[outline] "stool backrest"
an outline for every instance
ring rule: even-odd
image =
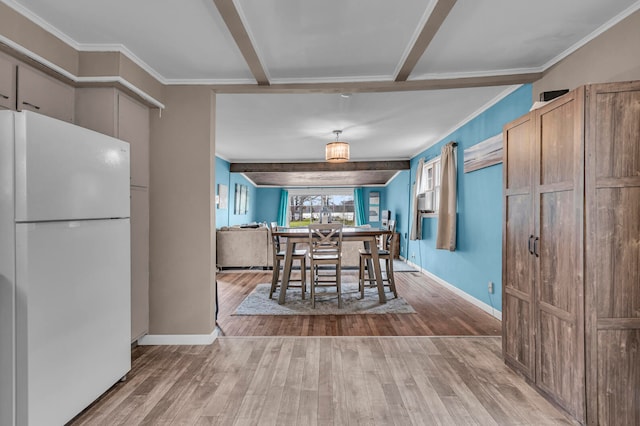
[[[309,249],[311,255],[318,254],[322,255],[335,254],[340,255],[342,248],[342,233],[343,225],[340,223],[322,224],[315,223],[308,225],[309,235]]]
[[[271,239],[272,243],[274,259],[275,259],[276,254],[281,251],[280,239],[278,236],[273,234],[273,231],[277,231],[278,226],[276,222],[270,222],[269,227],[269,235]]]

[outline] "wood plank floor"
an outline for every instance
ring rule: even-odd
[[[126,382],[118,383],[97,402],[70,423],[74,425],[370,425],[548,425],[575,424],[505,366],[501,358],[501,342],[499,337],[220,337],[210,346],[148,346],[135,348],[132,372]]]
[[[234,316],[236,308],[258,283],[271,282],[271,271],[225,271],[217,275],[220,306],[218,325],[223,335],[230,336],[412,336],[501,335],[500,321],[418,272],[399,272],[395,274],[397,284],[398,294],[410,303],[417,313],[413,314],[356,315]],[[343,279],[357,282],[357,271],[349,270],[343,272]]]

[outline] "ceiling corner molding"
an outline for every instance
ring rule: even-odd
[[[236,43],[236,44],[250,69],[259,86],[267,86],[270,84],[269,79],[252,42],[249,34],[233,1],[234,0],[213,0],[214,3],[221,17]]]
[[[151,96],[120,76],[86,77],[80,77],[68,71],[54,63],[14,42],[14,41],[0,34],[0,42],[19,54],[44,66],[75,84],[90,83],[118,83],[125,87],[149,103],[161,109],[165,108],[164,104]]]
[[[30,10],[22,5],[12,0],[0,0],[3,3],[23,16],[31,21],[35,24],[56,37],[68,45],[76,50],[79,50],[79,44],[73,39]]]
[[[417,38],[406,57],[396,76],[395,81],[406,81],[417,63],[420,59],[454,6],[457,0],[435,0],[437,1]]]
[[[443,140],[446,140],[454,132],[477,117],[484,112],[518,89],[524,85],[522,83],[517,85],[511,86],[506,89],[493,98],[459,122],[438,137],[436,137],[434,142],[426,145],[412,155],[411,158],[414,158],[419,155],[427,149]]]
[[[77,50],[83,52],[117,52],[126,57],[162,84],[167,85],[167,80],[152,67],[145,62],[130,50],[124,44],[78,44]]]
[[[167,79],[166,82],[167,85],[198,85],[213,86],[217,87],[222,86],[231,86],[229,87],[238,86],[247,86],[258,87],[254,79],[245,79]]]
[[[545,72],[571,54],[611,28],[626,18],[640,9],[640,0],[638,0],[622,12],[606,22],[594,31],[574,44],[564,51],[550,60],[541,67]]]

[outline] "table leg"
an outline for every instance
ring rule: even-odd
[[[280,292],[278,302],[280,304],[284,304],[289,281],[291,273],[293,257],[293,253],[295,248],[295,243],[290,238],[286,245],[286,249],[284,263],[284,269],[282,277]]]
[[[372,247],[370,248],[372,257],[373,269],[375,273],[376,282],[379,294],[379,302],[382,304],[386,303],[386,297],[384,291],[384,286],[378,253],[378,247],[376,243],[376,239],[375,237],[371,239],[370,246]]]

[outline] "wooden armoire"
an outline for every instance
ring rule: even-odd
[[[542,393],[582,423],[605,425],[640,425],[640,81],[585,85],[504,126],[503,299],[503,355],[507,364],[522,374]]]

